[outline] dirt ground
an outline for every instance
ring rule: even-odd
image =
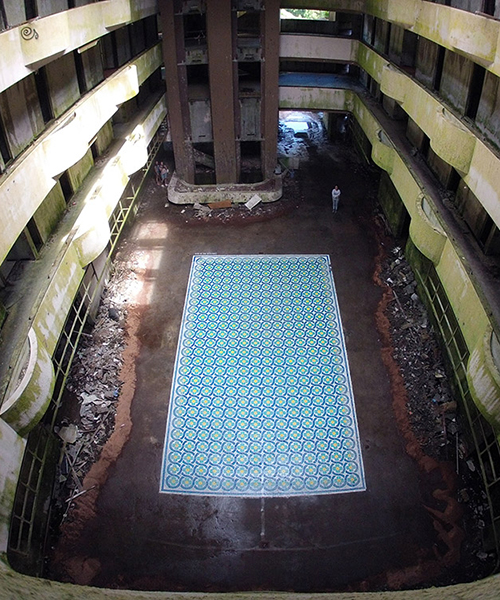
[[[488,574],[493,557],[482,551],[481,538],[486,503],[466,457],[457,454],[463,424],[446,380],[446,373],[432,328],[415,293],[414,279],[398,240],[391,238],[376,202],[378,179],[376,170],[363,165],[341,135],[335,142],[295,140],[281,151],[300,154],[300,166],[293,177],[285,176],[283,198],[274,204],[260,205],[251,212],[241,206],[202,214],[190,207],[166,205],[166,190],[148,180],[136,220],[121,245],[94,330],[87,335],[73,370],[61,426],[78,425],[72,458],[75,477],[67,466],[55,498],[52,547],[48,549],[46,577],[59,580],[104,587],[152,590],[220,591],[251,590],[323,591],[401,589],[468,581]],[[341,311],[355,397],[367,483],[366,493],[257,499],[172,496],[158,493],[163,443],[173,366],[189,267],[194,253],[234,254],[329,253]],[[339,213],[332,215],[330,189],[337,183],[342,191]],[[96,384],[108,372],[107,395]],[[105,344],[104,363],[96,366],[96,356]],[[120,369],[108,369],[106,361],[119,365]],[[172,165],[170,155],[160,156]]]

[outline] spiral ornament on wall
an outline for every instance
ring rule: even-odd
[[[24,40],[38,39],[39,35],[37,31],[33,28],[29,26],[26,26],[21,29],[21,35]]]

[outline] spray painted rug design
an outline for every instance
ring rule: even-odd
[[[192,263],[177,353],[164,449],[160,491],[171,493],[252,497],[321,494],[365,490],[365,481],[350,376],[338,305],[328,255],[254,255],[248,256],[195,256]]]

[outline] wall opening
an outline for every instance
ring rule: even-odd
[[[52,107],[45,68],[41,67],[35,74],[35,83],[43,119],[45,124],[53,119],[54,115]]]
[[[436,60],[436,65],[434,73],[433,84],[433,89],[437,91],[440,89],[444,65],[446,50],[443,46],[438,46],[438,50]]]
[[[465,116],[475,119],[477,114],[482,92],[486,72],[484,68],[474,62],[473,66],[473,70],[470,82],[468,96],[466,105]]]

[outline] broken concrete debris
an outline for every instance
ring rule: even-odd
[[[249,201],[245,203],[245,205],[250,211],[262,201],[262,199],[258,194],[254,194],[250,199]]]
[[[63,520],[67,516],[72,500],[86,492],[82,485],[85,476],[99,456],[103,446],[113,431],[115,423],[115,415],[121,387],[120,372],[123,362],[122,354],[125,346],[125,334],[122,323],[122,317],[126,316],[126,311],[117,307],[126,304],[127,286],[133,285],[135,277],[133,265],[116,269],[104,293],[92,333],[83,335],[69,374],[65,394],[66,399],[60,412],[58,424],[55,428],[55,433],[63,440],[54,496]]]
[[[395,247],[382,266],[381,279],[392,291],[393,301],[388,304],[386,315],[390,323],[394,358],[398,364],[405,383],[408,399],[407,408],[413,430],[426,454],[440,461],[452,463],[458,476],[458,501],[467,507],[466,517],[471,524],[467,543],[475,555],[474,548],[481,548],[482,543],[480,531],[485,525],[484,521],[489,511],[487,499],[475,459],[474,449],[471,443],[466,418],[460,410],[447,377],[441,351],[432,326],[428,319],[426,310],[417,293],[417,283],[413,272],[401,248]],[[475,539],[472,532],[479,532]],[[492,556],[486,555],[483,560]]]

